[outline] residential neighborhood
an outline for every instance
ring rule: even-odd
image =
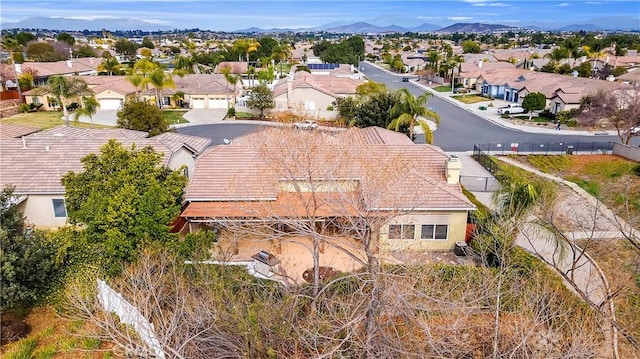
[[[621,17],[615,25],[505,25],[497,23],[413,24],[415,15],[403,15],[399,24],[336,21],[319,28],[237,27],[234,31],[198,28],[145,30],[146,21],[129,19],[138,30],[127,30],[123,19],[111,19],[117,28],[92,29],[90,19],[78,31],[72,18],[64,18],[67,28],[8,27],[1,30],[0,103],[0,275],[0,356],[8,357],[291,358],[632,358],[640,355],[640,231],[640,34]],[[455,1],[474,10],[499,3]],[[172,5],[201,6],[196,2],[166,1]],[[56,18],[41,18],[43,26]],[[184,9],[175,7],[176,20]]]

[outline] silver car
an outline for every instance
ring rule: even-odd
[[[318,126],[316,122],[312,120],[304,120],[306,121],[296,122],[293,126],[297,129],[308,130],[312,130],[317,128]]]

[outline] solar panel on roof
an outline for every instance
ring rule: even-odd
[[[331,63],[323,63],[321,64],[310,64],[306,65],[308,66],[310,70],[332,70],[336,68],[339,68],[340,65],[339,64]]]

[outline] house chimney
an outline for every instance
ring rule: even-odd
[[[483,62],[482,58],[481,60],[478,61],[478,65],[477,63],[479,69],[482,68]]]
[[[22,136],[22,139],[23,147],[21,148],[26,149],[27,147],[26,140],[25,136]]]
[[[288,106],[291,106],[291,102],[293,99],[293,76],[289,75],[287,77],[287,96]]]
[[[461,170],[461,163],[456,155],[451,155],[449,159],[445,161],[447,184],[455,184],[459,183],[460,174]]]
[[[22,73],[22,64],[17,64],[16,62],[15,67],[16,74],[17,73]]]
[[[70,60],[66,60],[66,63],[69,68],[72,68],[72,61]]]

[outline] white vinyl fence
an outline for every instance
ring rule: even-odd
[[[117,314],[123,324],[131,325],[144,343],[154,352],[156,357],[162,359],[166,358],[160,343],[155,334],[153,326],[145,317],[141,315],[135,307],[123,298],[122,294],[115,291],[102,280],[97,280],[98,286],[98,299],[105,311]]]

